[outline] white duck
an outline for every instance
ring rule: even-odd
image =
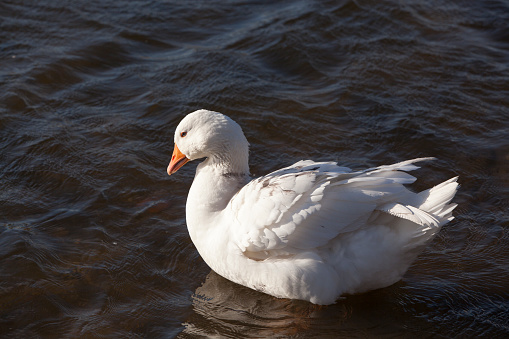
[[[453,219],[451,211],[457,206],[450,203],[458,187],[457,176],[417,195],[403,186],[417,180],[405,172],[418,168],[413,163],[431,158],[421,158],[360,171],[338,166],[332,162],[299,161],[293,165],[253,180],[249,178],[248,155],[248,143],[239,125],[223,114],[206,110],[199,110],[187,115],[177,126],[174,139],[175,145],[173,155],[167,171],[171,175],[192,159],[206,158],[198,167],[187,199],[186,216],[189,234],[201,256],[212,269],[229,280],[276,297],[306,300],[316,304],[332,304],[343,294],[359,293],[388,286],[400,280],[412,262],[444,224]]]

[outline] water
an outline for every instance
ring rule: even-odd
[[[474,337],[509,337],[509,4],[504,1],[277,1],[89,1],[9,0],[0,4],[0,337],[36,337],[290,337]],[[164,172],[172,152],[174,128],[185,114],[199,108],[218,110],[240,122],[251,145],[251,171],[255,177],[303,159],[330,160],[358,169],[424,156],[434,156],[439,159],[424,166],[414,187],[417,191],[459,174],[461,186],[456,198],[456,219],[442,230],[399,283],[387,288],[339,300],[335,305],[319,308],[305,302],[276,299],[221,279],[204,264],[187,235],[184,206],[196,164],[188,164],[171,178]]]

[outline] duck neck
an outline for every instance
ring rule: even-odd
[[[211,156],[198,165],[194,179],[189,193],[186,205],[186,216],[188,227],[193,238],[193,233],[200,230],[200,225],[210,225],[210,221],[224,210],[234,195],[250,180],[249,175],[249,169],[246,156],[243,158],[239,157],[222,158]]]
[[[233,145],[224,145],[220,151],[208,157],[206,161],[207,165],[215,167],[220,175],[249,175],[249,168],[248,161],[249,153],[247,141],[245,144],[241,143],[236,143]]]

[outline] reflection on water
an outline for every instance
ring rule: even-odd
[[[332,306],[318,306],[302,301],[273,298],[269,296],[235,284],[223,278],[211,271],[202,286],[198,288],[193,296],[193,303],[194,313],[185,323],[186,328],[182,335],[187,334],[208,336],[225,335],[233,337],[240,335],[248,337],[268,337],[306,335],[312,329],[314,335],[339,334],[337,331],[347,319],[351,318],[352,308],[342,303]],[[324,318],[334,322],[334,328],[321,328]],[[333,307],[333,319],[329,316]]]
[[[397,336],[404,332],[417,334],[431,326],[424,320],[414,319],[400,320],[405,318],[403,309],[416,303],[404,291],[404,283],[400,282],[396,286],[360,295],[343,297],[335,305],[320,306],[297,300],[277,299],[233,283],[211,271],[202,286],[198,287],[193,297],[193,314],[184,322],[185,328],[179,338],[199,336],[212,337],[218,336],[262,338],[288,336],[305,338],[311,336],[326,337],[351,336],[364,337]]]
[[[233,336],[238,335],[268,337],[273,337],[279,335],[294,335],[308,328],[316,306],[308,303],[274,298],[235,284],[223,278],[211,271],[202,286],[198,288],[193,296],[193,303],[194,313],[185,323],[186,329],[184,333],[204,336],[225,335]]]
[[[503,1],[298,1],[247,2],[239,1],[52,1],[11,0],[0,2],[0,267],[0,337],[8,337],[302,337],[505,337],[509,335],[509,171],[509,5]],[[210,272],[191,243],[185,225],[185,200],[197,164],[189,164],[171,179],[165,172],[172,148],[173,129],[185,114],[199,108],[217,109],[241,124],[251,145],[251,171],[255,177],[303,159],[332,160],[353,168],[365,168],[422,156],[439,158],[420,170],[417,191],[459,174],[461,187],[456,198],[456,219],[443,229],[400,282],[388,288],[342,299],[334,305],[320,308],[301,301],[281,300],[238,286]]]

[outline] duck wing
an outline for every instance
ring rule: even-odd
[[[330,162],[301,161],[290,166],[253,180],[241,189],[231,200],[226,210],[233,226],[231,230],[232,240],[246,255],[254,259],[262,259],[272,256],[280,256],[296,253],[326,245],[329,241],[342,233],[351,232],[368,225],[368,220],[375,210],[404,218],[419,224],[428,223],[436,223],[436,219],[425,212],[405,205],[404,201],[411,200],[414,194],[402,185],[416,181],[414,177],[405,172],[419,168],[412,163],[430,158],[419,158],[391,165],[377,167],[357,172]]]

